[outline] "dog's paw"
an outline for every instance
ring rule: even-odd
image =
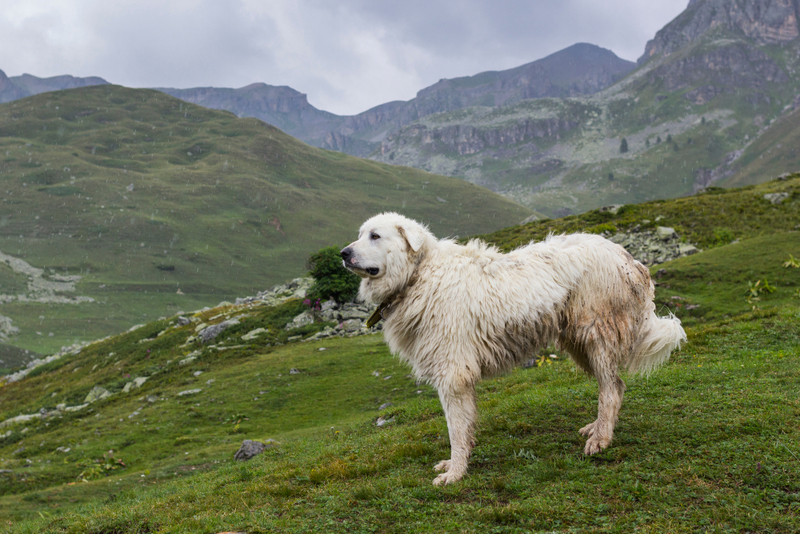
[[[441,486],[454,483],[460,480],[463,476],[463,474],[459,474],[449,471],[443,473],[436,477],[433,481],[433,485],[437,486]]]
[[[594,434],[587,442],[584,449],[584,454],[588,455],[592,455],[598,453],[607,448],[610,444],[611,440],[606,438],[607,439],[602,439]]]
[[[591,437],[594,433],[595,427],[597,423],[597,421],[595,421],[579,429],[579,433],[584,436],[589,437]]]
[[[435,471],[444,471],[446,472],[450,470],[451,460],[443,460],[435,465],[434,468]]]

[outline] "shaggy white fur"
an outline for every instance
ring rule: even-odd
[[[447,420],[452,456],[434,466],[441,474],[433,481],[436,485],[452,483],[464,477],[472,448],[477,417],[475,384],[483,377],[499,374],[529,359],[539,350],[554,340],[569,353],[579,367],[599,380],[598,418],[578,431],[588,437],[584,452],[593,455],[610,445],[625,388],[617,369],[648,373],[664,363],[686,337],[678,319],[671,315],[660,319],[654,314],[653,287],[648,270],[621,247],[597,235],[583,234],[552,236],[505,254],[475,239],[463,247],[450,240],[438,240],[424,226],[397,213],[384,213],[367,220],[360,229],[359,239],[341,251],[345,267],[362,277],[359,294],[362,299],[381,304],[384,337],[393,353],[411,365],[417,377],[436,387]]]

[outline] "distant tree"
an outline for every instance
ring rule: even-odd
[[[675,142],[672,146],[674,151],[678,151],[679,149],[677,142],[676,144]]]
[[[704,125],[705,125],[706,121],[705,117],[703,116],[701,119],[701,124]]]
[[[657,135],[656,144],[660,144],[662,141],[661,137]]]
[[[668,134],[666,141],[668,143],[672,143],[672,139],[671,134]]]
[[[360,282],[360,278],[343,267],[338,247],[326,247],[311,255],[308,260],[309,274],[315,279],[315,283],[309,290],[307,296],[312,302],[316,300],[325,300],[332,298],[338,302],[346,302],[352,299],[357,293]]]
[[[613,173],[609,173],[608,175],[608,179],[609,181],[613,181],[614,179],[614,175]]]
[[[646,148],[649,148],[650,147],[650,143],[649,139],[650,138],[646,139]]]
[[[627,153],[628,151],[628,143],[626,139],[627,138],[622,138],[620,146],[620,153]]]

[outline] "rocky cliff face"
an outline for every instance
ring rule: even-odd
[[[15,85],[1,69],[0,71],[0,103],[4,103],[28,96],[25,91]]]
[[[61,90],[87,86],[108,84],[108,82],[98,77],[91,77],[83,78],[66,75],[46,78],[41,78],[28,74],[24,74],[20,76],[8,77],[0,70],[0,103],[7,102],[45,92]]]
[[[27,93],[26,96],[38,94],[45,92],[77,88],[98,85],[107,85],[109,82],[99,77],[76,77],[69,75],[64,75],[46,78],[41,78],[28,74],[22,74],[24,75],[12,77],[11,81]]]
[[[513,104],[525,99],[552,97],[573,97],[593,94],[609,86],[635,67],[635,63],[618,58],[613,52],[590,44],[579,43],[544,58],[513,69],[497,72],[487,72],[468,77],[442,80],[435,84],[420,91],[413,102],[419,117],[474,106],[500,106]]]
[[[422,152],[451,152],[462,156],[476,154],[488,149],[514,145],[528,141],[547,138],[558,140],[560,135],[577,127],[580,122],[563,118],[551,118],[549,119],[524,119],[497,127],[491,128],[468,125],[452,125],[430,128],[422,124],[414,124],[396,135],[389,136],[381,145],[381,155],[386,156],[401,150],[408,145],[414,145]]]
[[[790,42],[800,36],[800,27],[797,22],[800,17],[800,0],[693,0],[683,13],[657,33],[654,39],[647,43],[644,55],[637,61],[641,64],[661,54],[669,54],[694,41],[711,29],[719,27],[738,32],[759,45],[777,44]]]
[[[462,109],[472,106],[500,106],[512,104],[525,99],[549,97],[570,97],[593,94],[609,86],[635,67],[635,63],[621,59],[610,51],[593,45],[581,43],[531,63],[510,70],[485,72],[474,76],[442,80],[420,91],[414,99],[406,102],[390,102],[352,116],[338,116],[316,109],[308,103],[305,95],[290,88],[256,84],[240,89],[199,88],[191,89],[158,89],[176,97],[211,108],[228,110],[238,115],[259,118],[312,145],[364,157],[377,150],[386,138],[408,124],[432,114]]]

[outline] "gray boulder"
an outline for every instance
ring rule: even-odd
[[[89,404],[108,397],[112,395],[109,391],[104,388],[100,386],[94,386],[84,400],[84,404]]]
[[[198,335],[202,343],[208,343],[225,330],[241,323],[236,319],[230,319],[214,325],[209,326],[200,331]]]
[[[790,196],[788,192],[778,192],[774,193],[763,194],[763,198],[771,203],[771,204],[776,205],[780,204]]]
[[[241,461],[247,461],[264,452],[264,450],[271,448],[275,446],[274,440],[270,440],[266,443],[250,440],[244,440],[240,448],[234,455],[234,460]]]

